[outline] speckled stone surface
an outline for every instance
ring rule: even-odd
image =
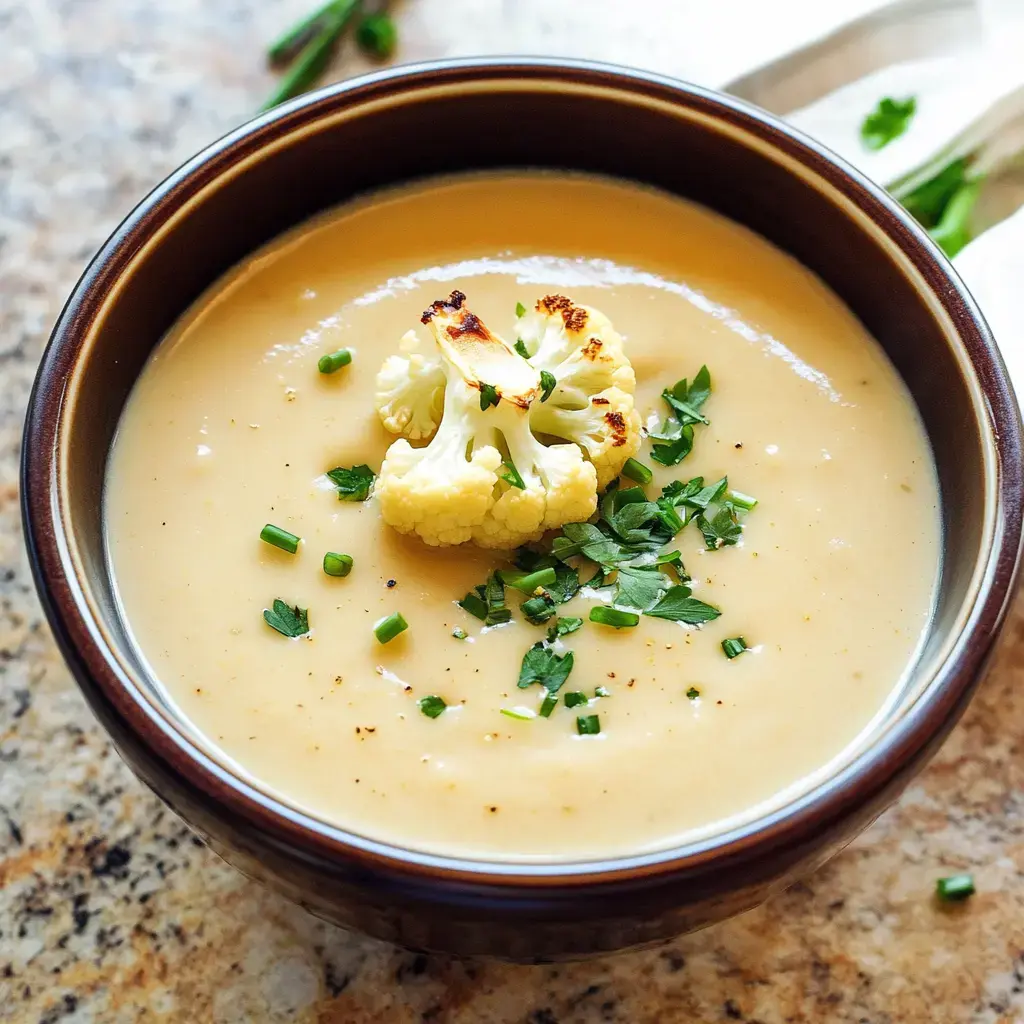
[[[264,45],[309,0],[0,0],[0,556],[0,1020],[21,1022],[353,1022],[521,1022],[527,1024],[682,1022],[1024,1022],[1024,618],[1018,610],[993,673],[940,757],[901,802],[832,864],[767,907],[659,950],[558,968],[517,968],[411,955],[328,927],[237,875],[204,849],[125,769],[88,713],[53,647],[31,588],[19,527],[16,469],[22,414],[35,364],[52,322],[87,258],[129,207],[184,157],[247,116],[271,83],[258,58]],[[587,52],[679,71],[683,22],[674,3],[408,0],[402,58],[487,48]],[[943,911],[930,898],[935,877],[961,868],[976,872],[980,894],[965,906]],[[360,69],[350,53],[338,61],[335,76]],[[469,7],[480,16],[467,36],[460,23]]]

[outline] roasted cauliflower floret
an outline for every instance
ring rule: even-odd
[[[375,404],[383,424],[390,431],[416,440],[431,437],[440,422],[444,402],[445,374],[440,356],[434,351],[425,351],[415,331],[408,331],[401,340],[399,354],[389,356],[379,370],[376,380]]]
[[[557,382],[546,401],[535,403],[530,416],[534,431],[572,441],[584,447],[596,468],[599,488],[603,489],[618,476],[626,460],[636,454],[641,444],[641,419],[634,407],[635,374],[624,352],[623,340],[605,315],[590,307],[578,306],[564,296],[552,295],[541,299],[533,310],[517,321],[517,328],[533,366],[552,374]]]
[[[400,439],[388,449],[375,489],[384,520],[399,532],[418,534],[428,545],[452,545],[471,540],[484,547],[511,548],[539,538],[545,530],[591,517],[596,507],[596,472],[576,444],[545,446],[532,435],[529,412],[540,395],[540,373],[503,340],[494,334],[465,306],[465,295],[454,291],[447,301],[437,301],[422,315],[436,342],[444,384],[443,412],[432,441],[418,450]],[[387,425],[418,421],[421,428],[436,417],[416,407],[405,413],[402,399],[382,420]]]

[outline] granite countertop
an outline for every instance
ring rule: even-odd
[[[1024,1022],[1024,764],[1018,742],[1024,730],[1024,616],[1018,608],[990,677],[938,759],[896,806],[829,866],[760,910],[656,950],[570,966],[522,968],[408,954],[321,923],[221,864],[126,770],[86,708],[57,655],[32,590],[19,527],[17,461],[23,412],[34,368],[48,331],[85,261],[131,205],[180,161],[251,113],[271,84],[259,58],[266,41],[312,0],[0,0],[0,492],[0,1020],[23,1022],[347,1022],[557,1022],[754,1021],[917,1022]],[[584,53],[671,70],[685,62],[683,0],[490,0],[406,0],[401,58],[489,49]],[[980,893],[963,906],[943,910],[931,899],[935,877],[963,868],[975,872]],[[364,67],[350,52],[338,60],[335,77]]]

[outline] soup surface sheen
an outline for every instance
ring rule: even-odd
[[[792,794],[850,746],[885,706],[915,651],[930,612],[939,548],[938,495],[929,448],[915,409],[892,365],[850,312],[812,273],[750,232],[701,207],[635,186],[597,179],[510,173],[425,183],[351,204],[271,244],[216,284],[176,326],[149,362],[128,404],[113,452],[106,495],[109,549],[127,620],[153,672],[185,717],[239,767],[290,802],[364,835],[424,850],[523,860],[587,858],[651,850],[714,831]],[[341,503],[322,477],[327,469],[367,462],[376,470],[391,440],[373,409],[374,375],[399,341],[429,303],[455,288],[492,329],[513,340],[514,307],[555,291],[604,311],[626,339],[642,417],[663,416],[662,388],[708,364],[714,384],[690,457],[654,480],[721,477],[758,500],[739,545],[709,552],[692,524],[677,537],[696,596],[721,608],[722,617],[698,630],[644,616],[636,629],[615,630],[589,622],[563,642],[576,653],[566,690],[611,691],[587,711],[600,714],[600,736],[577,736],[575,708],[525,722],[504,717],[499,709],[536,703],[541,688],[516,689],[521,656],[545,631],[522,620],[487,631],[454,603],[503,561],[474,547],[433,550],[384,526],[374,502]],[[312,636],[291,641],[268,628],[261,615],[275,597],[309,609]],[[295,557],[259,542],[268,521],[304,538]],[[411,628],[386,647],[376,643],[372,626],[398,610]],[[327,550],[350,553],[356,564],[347,579],[324,576],[320,561]],[[328,377],[317,373],[317,358],[342,346],[354,350],[353,364]],[[434,720],[419,712],[417,698],[440,694],[451,707]],[[740,634],[754,650],[728,661],[719,644]],[[586,618],[593,598],[579,597],[561,612]]]

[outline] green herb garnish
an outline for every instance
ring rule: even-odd
[[[324,555],[323,562],[323,570],[326,575],[334,577],[346,577],[350,573],[353,566],[353,560],[352,556],[346,554],[333,552],[329,552]]]
[[[374,633],[379,643],[384,644],[388,643],[408,628],[408,624],[401,613],[396,612],[379,621],[374,628]]]
[[[576,617],[560,617],[548,627],[547,635],[549,641],[553,641],[557,639],[570,634],[580,629],[583,624],[583,619]]]
[[[516,352],[525,359],[529,359],[530,355],[528,350],[522,339],[517,339],[514,346]]]
[[[521,604],[521,610],[525,618],[531,623],[537,625],[543,624],[554,616],[556,611],[555,601],[545,593],[531,598]]]
[[[673,585],[669,577],[657,567],[623,567],[619,569],[616,579],[615,605],[640,611],[645,611],[657,604],[661,598]]]
[[[359,6],[359,0],[336,0],[325,5],[287,31],[267,52],[272,64],[279,64],[294,58],[294,62],[279,82],[277,87],[260,109],[268,110],[312,87],[327,68],[343,33]]]
[[[881,99],[875,109],[865,117],[860,130],[861,139],[866,149],[876,151],[881,149],[906,132],[916,112],[916,97],[912,96],[899,100],[888,97]]]
[[[701,411],[711,392],[711,379],[707,366],[702,366],[690,384],[686,379],[679,380],[674,386],[663,391],[662,397],[669,406],[671,417],[660,432],[652,432],[651,437],[666,443],[654,444],[650,457],[664,466],[675,465],[691,453],[693,442],[693,425],[709,423]]]
[[[505,570],[499,571],[498,576],[506,586],[512,587],[527,595],[533,595],[537,588],[546,587],[556,582],[556,570],[552,567],[548,566],[528,573]]]
[[[378,60],[387,60],[394,52],[397,45],[397,30],[394,22],[386,12],[377,12],[364,17],[356,28],[356,41],[365,54]]]
[[[564,701],[567,708],[572,708],[588,704],[589,702],[587,696],[583,693],[579,691],[570,691],[564,694]]]
[[[553,374],[543,369],[540,373],[541,394],[540,401],[542,403],[546,402],[557,385],[557,379]]]
[[[695,700],[700,697],[700,690],[692,685],[686,692],[687,698],[691,700]]]
[[[600,685],[595,688],[595,697],[600,698],[606,698],[611,696],[611,692],[607,687]]]
[[[656,605],[645,611],[646,615],[680,622],[690,625],[696,625],[712,621],[720,616],[720,610],[691,596],[691,589],[684,585],[676,585],[666,592]]]
[[[500,398],[499,394],[496,388],[492,385],[480,382],[480,410],[485,412],[488,407],[498,405]]]
[[[499,478],[519,489],[525,489],[525,483],[511,459],[511,458],[504,460],[501,464],[505,471],[498,473]]]
[[[417,700],[417,705],[423,714],[428,717],[433,719],[438,717],[446,710],[447,706],[446,702],[440,697],[436,695],[427,695]]]
[[[516,317],[521,318],[525,315],[527,311],[525,306],[521,302],[517,302],[515,307]]]
[[[982,184],[981,179],[976,179],[968,182],[953,195],[946,207],[939,222],[930,232],[933,239],[950,259],[954,257],[971,241],[973,236],[970,226],[970,217],[979,196]]]
[[[272,524],[266,524],[260,532],[260,540],[270,545],[278,548],[291,554],[295,554],[301,538],[287,531]]]
[[[302,636],[309,632],[308,610],[295,606],[291,606],[279,599],[274,599],[271,609],[264,609],[263,616],[266,623],[278,632],[287,637],[294,638]]]
[[[897,196],[904,206],[929,233],[950,257],[956,255],[971,238],[969,220],[980,191],[982,177],[969,177],[967,160],[960,158],[946,165],[940,172],[905,195]]]
[[[601,624],[610,626],[617,629],[636,627],[640,621],[638,614],[603,605],[599,605],[591,609],[589,616],[590,621]]]
[[[558,703],[558,698],[556,694],[549,692],[545,694],[538,712],[539,715],[546,718],[550,716]]]
[[[576,720],[577,728],[578,735],[595,735],[600,734],[601,730],[599,716],[595,713],[594,715],[578,716]]]
[[[653,472],[646,466],[633,458],[628,458],[622,468],[622,475],[642,485],[649,484],[653,478]]]
[[[370,491],[376,475],[366,464],[349,468],[337,467],[328,471],[326,475],[337,486],[339,499],[346,501],[364,501],[369,497]]]
[[[724,494],[724,503],[730,505],[739,510],[747,512],[752,510],[758,503],[758,499],[739,491],[729,490]]]
[[[936,893],[939,899],[946,902],[958,902],[963,901],[974,895],[976,891],[974,880],[972,875],[965,873],[938,879],[936,883]]]
[[[341,349],[332,353],[321,356],[318,362],[318,369],[321,374],[327,375],[332,374],[341,368],[351,363],[352,357],[351,352],[346,349]]]
[[[498,573],[492,573],[485,583],[477,586],[458,603],[462,608],[482,621],[489,627],[510,621],[512,612],[505,605],[504,585]]]
[[[527,651],[523,658],[518,683],[518,688],[525,688],[535,683],[539,683],[551,694],[556,694],[563,684],[572,670],[574,657],[571,651],[559,656],[541,642],[537,642]]]
[[[742,528],[739,524],[734,510],[727,506],[722,505],[710,520],[703,514],[699,514],[695,519],[704,537],[708,550],[717,550],[724,546],[735,545],[742,535]]]
[[[452,637],[458,640],[465,640],[468,636],[467,632],[460,627],[455,627],[451,632]]]
[[[743,637],[727,638],[721,642],[722,649],[728,659],[732,660],[748,650],[746,643]]]
[[[531,720],[537,717],[537,713],[529,709],[522,706],[518,706],[511,708],[503,708],[499,709],[501,714],[505,716],[516,720],[523,721]]]

